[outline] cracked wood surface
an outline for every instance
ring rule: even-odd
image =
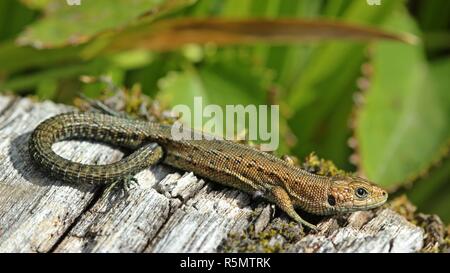
[[[28,99],[0,96],[0,252],[216,252],[228,233],[238,233],[246,229],[252,222],[261,231],[273,218],[267,209],[254,210],[266,206],[264,202],[254,201],[245,193],[204,181],[191,173],[185,173],[163,165],[155,166],[138,174],[139,186],[125,194],[118,192],[105,194],[104,188],[91,185],[73,185],[52,179],[35,169],[28,156],[27,143],[31,131],[43,120],[58,113],[70,111],[74,108],[49,102],[37,103]],[[326,218],[320,223],[321,231],[304,237],[285,251],[294,252],[415,252],[422,248],[424,233],[422,229],[409,223],[401,216],[389,209],[383,209],[376,213],[358,212],[351,215],[345,227],[340,227],[334,218]],[[57,153],[69,159],[85,163],[105,164],[121,159],[123,153],[111,147],[96,143],[72,141],[55,144],[54,148]]]

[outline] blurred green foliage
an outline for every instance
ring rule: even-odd
[[[63,0],[0,0],[0,91],[10,91],[22,95],[35,95],[39,98],[71,103],[80,91],[94,97],[99,95],[104,87],[100,84],[84,84],[78,79],[83,75],[109,75],[117,85],[130,87],[139,83],[144,93],[159,100],[165,105],[192,104],[192,97],[200,95],[205,103],[220,104],[266,104],[274,101],[280,105],[281,115],[280,121],[282,141],[279,153],[290,153],[303,158],[313,150],[322,157],[333,160],[340,168],[357,171],[395,192],[406,192],[421,211],[439,214],[445,221],[450,222],[450,174],[448,154],[450,139],[450,92],[449,88],[450,58],[450,2],[446,0],[384,0],[380,6],[369,6],[366,1],[354,0],[159,0],[110,1],[106,0],[82,1],[81,6],[68,6]],[[262,44],[219,47],[213,44],[201,45],[192,44],[172,52],[158,52],[133,47],[134,40],[125,41],[128,49],[109,51],[115,32],[143,25],[144,30],[154,22],[178,18],[201,18],[217,17],[228,18],[294,18],[332,20],[417,35],[423,43],[412,45],[386,41],[364,42],[341,40],[283,45]]]

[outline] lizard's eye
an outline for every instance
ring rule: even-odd
[[[367,197],[368,193],[368,191],[364,188],[357,188],[355,192],[356,196],[360,198],[364,198]]]

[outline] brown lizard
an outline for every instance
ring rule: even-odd
[[[111,183],[131,177],[138,172],[160,161],[168,165],[187,171],[191,171],[200,176],[224,185],[233,187],[255,195],[261,196],[274,203],[296,221],[312,229],[317,228],[301,218],[294,208],[299,208],[311,213],[321,215],[328,215],[375,208],[385,203],[388,196],[386,191],[363,178],[350,176],[340,177],[328,177],[312,174],[284,160],[246,145],[220,140],[175,140],[171,134],[171,126],[91,112],[83,113],[72,112],[58,115],[44,121],[33,131],[29,143],[29,152],[34,162],[50,174],[67,182],[76,183],[84,182],[93,183]],[[55,153],[52,149],[53,143],[68,139],[81,139],[97,141],[130,149],[133,151],[130,155],[115,163],[107,165],[85,165],[65,159]]]

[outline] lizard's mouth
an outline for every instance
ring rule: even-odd
[[[382,206],[385,202],[386,204],[387,198],[387,196],[381,200],[377,202],[375,202],[371,204],[367,204],[359,206],[359,210],[368,210],[376,208]]]
[[[357,205],[353,205],[349,207],[345,207],[338,209],[338,212],[341,213],[346,213],[364,210],[368,210],[376,208],[382,206],[387,200],[387,195],[386,198],[384,198],[381,200],[380,201],[368,204],[369,203],[364,203]]]

